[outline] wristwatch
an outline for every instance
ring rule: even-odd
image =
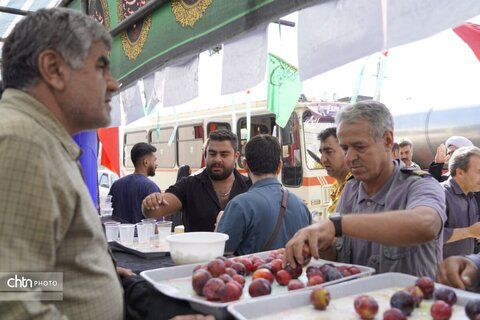
[[[330,216],[329,218],[332,222],[334,224],[335,232],[335,237],[341,237],[342,235],[342,215],[341,215],[337,213]]]

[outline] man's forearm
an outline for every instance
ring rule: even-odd
[[[441,220],[437,213],[432,209],[427,207],[423,207],[412,210],[402,211],[393,211],[381,213],[367,214],[351,214],[345,215],[342,222],[343,234],[352,237],[375,242],[387,245],[412,245],[429,242],[436,238],[441,228]]]
[[[446,242],[446,243],[450,243],[462,240],[469,238],[473,237],[472,236],[468,227],[464,228],[457,228],[453,229],[453,232],[451,236]]]

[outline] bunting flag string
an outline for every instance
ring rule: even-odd
[[[386,65],[387,63],[388,51],[386,51],[381,54],[379,63],[378,68],[376,85],[374,97],[374,100],[379,101],[380,101],[380,96],[382,84],[385,76]]]
[[[356,103],[362,82],[363,82],[366,65],[368,64],[369,57],[367,57],[364,64],[361,69],[356,81],[353,92],[351,97],[350,102],[352,104]]]
[[[247,143],[250,139],[251,135],[251,101],[250,90],[249,90],[245,93],[247,93],[246,115],[246,127],[247,133],[246,137]]]

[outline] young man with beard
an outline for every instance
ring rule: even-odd
[[[445,210],[445,194],[437,181],[427,174],[420,174],[410,169],[402,168],[397,161],[392,161],[391,152],[393,141],[393,118],[386,106],[376,101],[363,101],[344,108],[337,116],[337,135],[341,146],[345,153],[345,160],[354,178],[347,182],[337,207],[338,215],[333,215],[327,220],[314,224],[299,231],[286,246],[285,261],[295,265],[296,261],[303,263],[302,248],[305,242],[309,243],[312,255],[317,259],[321,255],[341,262],[364,265],[375,268],[377,273],[398,272],[419,276],[435,276],[437,262],[442,261],[442,248],[443,226],[446,219]],[[335,236],[337,247],[333,246]]]
[[[216,222],[217,216],[225,207],[229,200],[237,195],[247,191],[251,184],[247,177],[241,175],[235,168],[235,164],[239,156],[237,136],[228,130],[218,130],[210,133],[206,148],[206,169],[196,175],[186,177],[167,189],[165,193],[156,192],[146,197],[142,204],[142,213],[149,218],[158,218],[179,211],[183,211],[183,223],[187,232],[198,231],[214,231]]]
[[[157,166],[156,162],[157,158],[155,154],[157,149],[152,145],[142,142],[134,145],[131,151],[131,160],[134,165],[135,169],[134,173],[121,178],[113,183],[109,192],[112,197],[112,202],[113,212],[112,216],[124,222],[133,223],[139,222],[144,218],[141,209],[142,202],[145,197],[154,192],[161,192],[156,183],[147,177],[153,177]]]
[[[338,142],[336,131],[336,127],[331,127],[322,131],[318,136],[321,144],[319,151],[321,155],[320,160],[326,170],[328,175],[332,177],[336,180],[332,187],[332,191],[330,195],[330,202],[327,211],[330,214],[334,213],[338,202],[345,185],[352,177],[351,173],[345,162],[345,155]]]

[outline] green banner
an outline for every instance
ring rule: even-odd
[[[162,5],[149,15],[115,37],[111,55],[111,69],[114,76],[121,82],[124,87],[158,69],[178,59],[196,54],[222,43],[226,40],[242,33],[253,29],[260,24],[269,22],[298,9],[321,2],[320,0],[305,0],[301,1],[281,0],[172,0]],[[105,25],[109,31],[120,22],[135,12],[150,1],[104,0],[90,0],[88,12]]]
[[[268,73],[268,86],[267,109],[276,115],[276,122],[280,127],[284,128],[288,122],[291,114],[297,103],[302,90],[302,84],[299,78],[298,69],[273,54],[269,54]]]

